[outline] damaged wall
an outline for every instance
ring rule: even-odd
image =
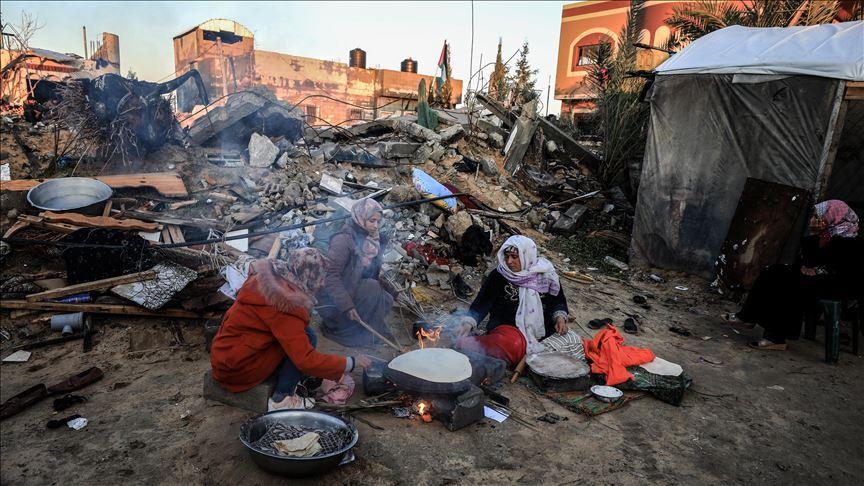
[[[393,70],[354,68],[345,63],[297,56],[255,49],[251,31],[231,20],[214,19],[174,37],[175,67],[180,75],[191,67],[199,69],[211,100],[233,92],[259,86],[265,86],[282,101],[298,103],[307,115],[309,124],[353,124],[345,120],[368,120],[397,111],[415,109],[419,81],[424,78],[429,86],[435,77]],[[191,112],[199,103],[196,91],[191,84],[178,90],[178,109],[182,112]],[[452,79],[453,95],[452,104],[461,103],[462,80]],[[326,95],[358,106],[353,106],[326,98],[310,95]]]

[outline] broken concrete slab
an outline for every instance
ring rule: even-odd
[[[452,143],[457,141],[463,137],[465,133],[465,131],[462,125],[454,125],[438,133],[440,134],[442,144],[447,144]]]
[[[565,216],[578,221],[582,219],[586,213],[588,209],[586,206],[579,204],[574,204],[565,212]]]
[[[505,171],[512,175],[517,172],[527,151],[538,125],[537,121],[527,117],[520,117],[516,122],[505,147]]]
[[[442,138],[439,134],[418,124],[400,119],[398,119],[393,122],[393,128],[398,132],[403,133],[421,141],[441,142]]]
[[[193,143],[201,145],[214,140],[221,141],[225,136],[234,140],[245,140],[256,127],[265,127],[264,134],[273,136],[282,135],[292,142],[296,141],[302,136],[304,123],[299,109],[293,108],[276,99],[274,95],[264,90],[235,93],[213,103],[200,113],[181,121],[181,127],[188,131],[186,135]]]
[[[278,147],[267,137],[254,132],[250,138],[248,149],[249,153],[249,162],[250,166],[260,168],[268,167],[272,165],[279,151]]]
[[[390,159],[412,157],[421,144],[414,142],[390,141],[380,141],[372,147],[377,148],[379,156],[383,158]]]

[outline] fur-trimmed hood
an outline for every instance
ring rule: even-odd
[[[238,294],[237,299],[241,303],[251,305],[267,305],[282,313],[295,315],[306,320],[314,305],[314,300],[304,292],[294,287],[286,280],[275,273],[270,263],[266,260],[253,263],[250,267],[250,275]]]

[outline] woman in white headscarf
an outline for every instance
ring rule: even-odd
[[[534,353],[544,349],[539,341],[555,333],[562,335],[568,332],[567,320],[568,310],[567,303],[552,263],[548,260],[539,256],[535,242],[526,236],[516,235],[507,239],[498,252],[498,267],[488,275],[469,310],[455,329],[455,334],[463,336],[456,343],[457,347],[471,351],[479,352],[505,360],[511,365],[517,364],[526,353]],[[484,336],[465,336],[488,315],[489,318]]]

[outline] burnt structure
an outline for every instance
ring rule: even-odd
[[[396,70],[366,68],[366,52],[357,47],[349,53],[350,64],[303,57],[255,49],[253,33],[236,21],[224,19],[211,19],[174,37],[175,68],[179,75],[193,68],[199,70],[211,100],[258,86],[265,87],[283,101],[301,106],[310,124],[350,124],[402,111],[412,111],[416,109],[419,80],[426,78],[427,85],[434,85],[434,76]],[[190,82],[178,91],[177,104],[179,112],[191,112],[199,102],[197,92]],[[453,104],[461,102],[462,81],[453,79]]]

